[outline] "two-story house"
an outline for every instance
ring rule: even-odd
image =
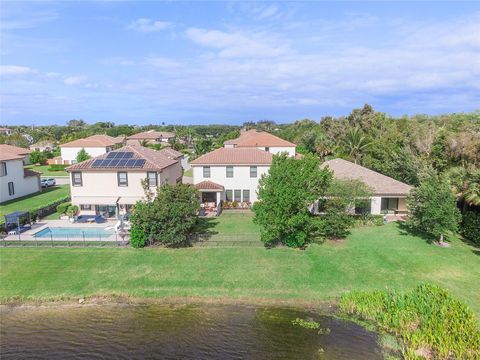
[[[226,141],[224,143],[224,148],[255,148],[269,152],[273,154],[277,154],[282,152],[286,152],[291,156],[296,156],[296,146],[295,144],[280,138],[267,132],[254,130],[250,130],[246,131],[242,131],[239,137],[235,139]]]
[[[152,130],[147,131],[128,136],[126,140],[128,145],[140,145],[144,142],[151,144],[168,144],[170,140],[175,137],[175,133],[171,132],[160,131]]]
[[[164,183],[175,184],[182,181],[182,168],[179,160],[172,157],[163,150],[158,151],[138,146],[125,146],[119,149],[111,151],[83,162],[72,165],[66,169],[70,173],[71,197],[72,204],[79,206],[81,215],[100,215],[110,218],[116,217],[120,214],[128,213],[136,202],[145,198],[145,193],[141,182],[148,178],[148,185],[153,190]]]
[[[64,164],[76,164],[76,158],[80,150],[85,149],[86,152],[92,157],[98,156],[109,152],[123,145],[123,138],[117,138],[106,135],[95,135],[85,138],[76,140],[60,145],[61,153],[61,162]]]
[[[0,144],[0,203],[41,191],[40,177],[40,173],[24,168],[24,162],[29,153],[29,150],[5,144]]]

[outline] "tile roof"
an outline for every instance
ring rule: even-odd
[[[5,144],[0,144],[0,160],[11,160],[22,159],[31,152],[30,150],[23,148],[11,145]]]
[[[70,166],[65,170],[70,171],[101,171],[110,170],[127,169],[130,171],[144,171],[146,170],[159,171],[177,163],[178,163],[178,160],[173,159],[164,153],[162,150],[158,151],[139,146],[128,145],[121,148],[79,163]],[[134,156],[130,159],[144,159],[145,163],[142,168],[135,168],[120,166],[112,167],[92,168],[92,165],[95,160],[106,159],[108,155],[115,152],[132,152]]]
[[[165,154],[165,155],[170,157],[174,159],[178,159],[183,157],[184,155],[184,154],[169,147],[168,147],[161,150],[160,151]]]
[[[99,147],[114,146],[122,143],[123,141],[122,139],[116,138],[106,135],[94,135],[86,138],[79,139],[60,145],[60,147]]]
[[[126,138],[129,140],[152,140],[160,138],[168,138],[175,137],[175,133],[171,132],[164,132],[152,130],[148,130],[150,131],[147,131],[135,134],[128,137]]]
[[[199,157],[189,163],[192,165],[241,165],[243,164],[248,165],[270,165],[272,161],[272,154],[263,150],[255,148],[220,148]]]
[[[243,131],[240,136],[236,139],[225,141],[224,144],[229,145],[235,145],[238,147],[295,147],[295,144],[280,138],[267,132],[259,131],[255,130]]]
[[[345,160],[338,158],[324,162],[321,166],[323,167],[328,166],[333,172],[336,179],[344,180],[351,179],[360,180],[368,186],[373,189],[375,195],[398,195],[407,196],[412,188],[411,186],[379,173],[370,169],[364,167]]]
[[[40,176],[41,174],[42,173],[29,169],[24,169],[24,177]]]
[[[204,181],[203,181],[194,185],[198,190],[216,190],[223,191],[224,189],[225,188],[221,185],[211,181],[207,180],[206,180]]]

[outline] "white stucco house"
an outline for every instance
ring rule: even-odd
[[[61,163],[66,164],[75,164],[77,155],[81,149],[84,149],[92,158],[109,152],[122,146],[123,142],[122,138],[117,138],[106,135],[94,135],[86,138],[76,140],[60,145],[61,153]]]
[[[41,191],[40,177],[40,173],[28,169],[24,169],[24,159],[28,156],[29,150],[5,144],[0,144],[0,203],[1,203],[34,193]]]
[[[373,191],[373,195],[370,201],[370,214],[384,214],[403,215],[407,213],[407,208],[406,199],[412,188],[410,185],[406,184],[367,168],[343,159],[338,158],[324,162],[321,166],[329,168],[333,173],[335,179],[344,180],[359,180],[369,187]]]
[[[165,183],[174,184],[181,182],[183,171],[179,160],[172,157],[164,150],[157,151],[139,146],[127,146],[123,147],[95,157],[86,161],[72,165],[66,169],[70,174],[71,202],[79,207],[81,215],[101,215],[108,218],[113,218],[130,211],[136,202],[145,198],[144,190],[141,183],[143,179],[148,179],[149,186],[153,189]]]
[[[127,137],[126,139],[127,145],[139,145],[144,141],[150,144],[168,144],[170,140],[175,137],[175,133],[171,132],[159,131],[153,130],[149,130],[144,132],[138,133]]]
[[[7,135],[7,136],[12,134],[13,132],[13,130],[8,128],[2,127],[0,127],[0,135]]]

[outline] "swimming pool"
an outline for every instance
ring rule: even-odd
[[[102,228],[89,228],[77,227],[65,228],[47,227],[34,234],[36,238],[60,238],[64,239],[77,238],[81,239],[86,238],[90,239],[94,238],[99,239],[104,239],[108,238],[114,234],[114,230],[105,230]]]

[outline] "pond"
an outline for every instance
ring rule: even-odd
[[[127,359],[138,358],[179,359],[325,359],[331,360],[348,359],[371,360],[384,358],[377,343],[377,335],[356,324],[311,312],[280,308],[219,305],[104,305],[98,306],[22,309],[1,309],[0,343],[2,360],[24,358],[63,359]],[[319,334],[318,330],[294,326],[291,321],[298,318],[317,321],[325,334]]]

